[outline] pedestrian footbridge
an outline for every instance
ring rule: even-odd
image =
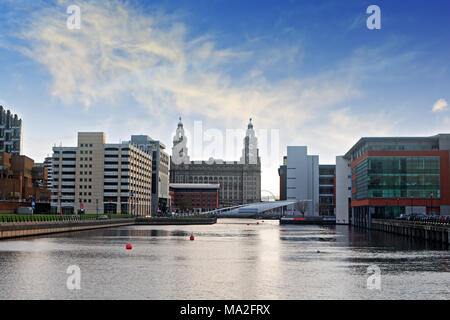
[[[286,211],[287,206],[291,205],[297,202],[297,200],[290,201],[289,199],[284,201],[270,201],[248,204],[218,209],[202,213],[205,214],[214,215],[223,218],[227,217],[234,218],[246,218],[257,217],[278,218],[284,215]]]

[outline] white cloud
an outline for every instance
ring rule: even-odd
[[[440,112],[444,111],[448,109],[448,104],[446,100],[442,98],[438,100],[434,103],[432,110],[434,112]]]
[[[106,2],[93,0],[78,3],[81,9],[81,30],[68,30],[65,23],[67,16],[65,9],[71,2],[62,0],[59,7],[45,8],[33,14],[19,35],[28,44],[18,49],[25,55],[45,66],[52,79],[51,94],[66,104],[80,104],[87,108],[93,108],[97,105],[113,104],[126,94],[136,100],[137,106],[126,106],[125,110],[138,107],[147,109],[152,116],[161,118],[161,128],[168,132],[173,131],[164,120],[170,115],[196,116],[207,117],[210,126],[235,128],[248,118],[253,116],[256,128],[281,129],[281,139],[289,144],[310,145],[322,152],[341,154],[362,134],[387,134],[394,122],[387,120],[388,115],[382,113],[358,115],[348,109],[336,108],[348,99],[360,96],[358,88],[358,67],[368,65],[365,60],[350,61],[350,68],[343,66],[311,76],[299,78],[287,77],[271,80],[265,76],[265,68],[271,68],[274,64],[292,63],[303,56],[298,45],[282,48],[271,48],[259,56],[242,46],[224,48],[220,47],[214,37],[206,33],[194,39],[188,37],[188,27],[181,23],[178,16],[155,11],[144,14],[129,2],[115,1]],[[276,167],[263,171],[262,189],[274,189],[278,186]],[[144,129],[147,119],[135,119],[132,112],[125,112],[121,124],[133,126],[129,130]],[[245,66],[239,76],[227,71],[227,66],[239,63]],[[107,127],[115,124],[117,120],[107,118],[103,125]]]

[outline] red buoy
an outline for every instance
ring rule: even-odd
[[[132,245],[131,244],[127,244],[126,247],[127,250],[131,250],[132,249]]]
[[[264,219],[262,222],[264,223]]]
[[[247,226],[249,226],[249,223],[247,223]]]
[[[257,225],[259,225],[259,222],[257,222]]]
[[[192,241],[194,240],[194,236],[192,234],[190,237],[191,242]]]

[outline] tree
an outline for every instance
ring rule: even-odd
[[[185,195],[183,198],[183,199],[180,204],[180,210],[184,211],[187,210],[191,210],[192,208],[192,200],[190,195]]]
[[[294,205],[295,210],[301,213],[304,218],[304,215],[307,210],[308,206],[307,204],[307,201],[303,200],[298,200]]]

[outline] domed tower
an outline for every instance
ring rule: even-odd
[[[187,163],[189,162],[188,150],[187,145],[187,138],[185,135],[184,131],[183,124],[180,116],[175,136],[173,137],[172,158],[172,162],[176,164]]]
[[[242,156],[240,160],[241,163],[250,164],[260,164],[259,153],[257,146],[257,137],[256,139],[254,128],[253,130],[252,118],[250,118],[248,126],[246,131],[246,135],[244,139],[244,147],[242,152]]]

